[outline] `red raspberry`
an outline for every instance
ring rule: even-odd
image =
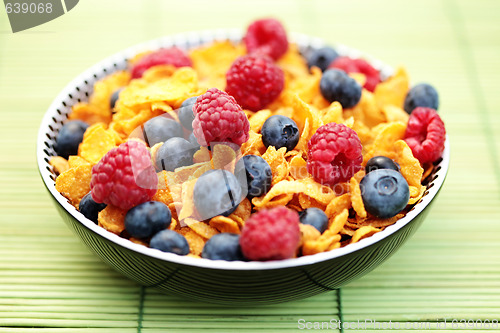
[[[284,72],[276,65],[272,61],[269,57],[260,55],[247,55],[239,58],[234,62],[226,74],[226,78],[227,82],[226,91],[235,98],[242,107],[253,111],[257,111],[265,107],[277,97],[282,91],[284,84]]]
[[[110,150],[92,169],[91,188],[91,194],[93,199],[98,203],[102,203],[111,204],[120,208],[127,210],[139,204],[150,200],[156,192],[158,180],[157,176],[152,164],[150,155],[145,145],[137,141],[127,141],[119,146]]]
[[[355,59],[348,57],[343,56],[341,57],[337,57],[329,66],[329,68],[337,68],[343,70],[347,73],[361,73],[365,75],[366,81],[363,87],[368,90],[372,92],[374,91],[377,84],[381,82],[380,77],[379,71],[369,64],[366,60],[362,59]]]
[[[195,137],[200,145],[207,146],[212,142],[231,142],[240,145],[247,141],[249,137],[249,122],[247,117],[234,98],[225,92],[215,88],[211,88],[204,94],[198,97],[193,109],[195,116],[192,124]]]
[[[421,107],[417,107],[411,113],[406,130],[405,137],[405,141],[411,149],[414,155],[421,163],[432,162],[436,161],[443,154],[446,133],[444,124],[442,120],[435,110],[431,108]]]
[[[144,72],[151,67],[158,65],[172,65],[178,67],[191,66],[192,62],[186,53],[182,50],[176,47],[165,49],[161,49],[152,53],[148,54],[141,58],[138,62],[134,64],[131,70],[131,74],[132,78],[141,78]]]
[[[340,182],[348,181],[355,173],[361,169],[361,164],[363,159],[362,152],[362,146],[359,137],[355,131],[342,124],[333,123],[329,123],[319,127],[308,143],[308,153],[307,168],[309,173],[313,175],[314,179],[318,182],[325,185],[332,186]]]
[[[263,261],[270,260],[276,260],[292,258],[295,254],[300,242],[299,216],[298,213],[283,206],[279,206],[268,210],[262,210],[252,215],[246,221],[240,237],[240,243],[243,254],[247,259]]]
[[[253,22],[248,28],[244,39],[248,53],[258,52],[258,53],[267,55],[276,60],[286,53],[288,49],[288,42],[286,32],[282,24],[278,20],[272,19],[261,19]]]

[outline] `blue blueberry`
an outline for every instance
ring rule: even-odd
[[[325,212],[318,208],[312,207],[304,210],[299,213],[300,222],[303,224],[307,224],[311,225],[317,229],[321,234],[325,231],[328,225],[328,218],[325,213]]]
[[[247,155],[243,157],[248,188],[248,192],[247,197],[251,198],[260,196],[268,192],[271,186],[272,176],[272,171],[269,165],[262,157],[254,155]]]
[[[156,157],[155,161],[157,169],[158,170],[174,171],[177,168],[190,165],[193,163],[193,156],[196,150],[196,147],[188,141],[182,138],[176,137],[170,139],[163,143],[156,153]]]
[[[391,169],[399,172],[399,168],[398,164],[391,159],[385,156],[375,156],[370,159],[367,163],[365,167],[365,173],[367,174],[372,171],[380,169]]]
[[[70,155],[78,155],[78,145],[82,142],[84,133],[89,125],[83,121],[77,120],[66,122],[60,130],[56,140],[55,146],[55,150],[58,155],[66,159],[68,159]]]
[[[228,216],[237,208],[242,199],[242,188],[235,175],[225,170],[216,169],[209,170],[197,179],[194,189],[193,200],[197,210],[203,220],[219,215]]]
[[[190,251],[188,242],[184,236],[172,230],[166,229],[157,233],[151,238],[150,243],[150,247],[156,249],[160,250],[164,252],[169,252],[174,253],[180,255],[187,255]]]
[[[345,109],[353,107],[358,103],[361,97],[362,89],[360,85],[352,78],[347,75],[344,71],[337,69],[329,69],[324,72],[320,81],[320,91],[324,98],[329,102],[338,101],[342,106]]]
[[[148,201],[132,208],[126,213],[125,220],[125,228],[132,237],[139,238],[147,238],[168,227],[171,222],[171,213],[168,207],[164,203],[156,201]]]
[[[193,130],[192,125],[192,121],[193,121],[195,117],[193,112],[193,108],[198,96],[197,96],[186,99],[183,103],[182,103],[178,111],[178,115],[180,122],[184,128],[190,131],[192,131]]]
[[[201,256],[203,258],[215,260],[238,261],[244,261],[245,259],[242,253],[241,248],[239,242],[239,235],[231,233],[221,233],[213,236],[206,242],[203,248]]]
[[[143,132],[144,138],[147,143],[151,147],[160,142],[165,142],[170,139],[176,137],[183,137],[183,130],[181,125],[176,121],[172,119],[165,116],[158,116],[147,121],[144,125]]]
[[[122,88],[120,88],[113,93],[110,98],[110,106],[111,110],[113,110],[119,97],[120,92],[124,89]]]
[[[285,116],[281,115],[273,115],[266,120],[263,125],[261,130],[262,138],[263,143],[266,147],[273,146],[277,149],[284,147],[286,147],[288,151],[293,150],[297,144],[299,140],[300,135],[298,127],[296,123],[291,119]]]
[[[437,110],[439,106],[439,97],[437,92],[435,88],[430,85],[425,83],[421,83],[411,88],[407,94],[404,103],[404,110],[409,114],[417,107],[428,107]]]
[[[361,192],[363,201],[366,211],[375,216],[381,218],[389,218],[395,216],[405,208],[408,203],[410,195],[408,183],[399,172],[389,169],[381,169],[372,171],[363,177],[360,183]]]
[[[197,147],[198,150],[201,147],[197,140],[196,135],[195,137],[194,132],[191,132],[188,138],[188,140],[192,145],[193,143],[193,146]]]
[[[324,47],[314,50],[307,59],[308,63],[308,67],[310,68],[313,66],[319,67],[323,73],[334,60],[339,56],[337,52],[332,48],[327,46],[328,47]]]
[[[107,205],[103,203],[96,203],[93,199],[90,192],[84,196],[80,202],[78,208],[81,213],[87,218],[95,223],[98,223],[98,213],[105,208],[106,208]]]

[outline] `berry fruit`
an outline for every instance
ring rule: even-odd
[[[119,95],[123,88],[117,89],[119,90],[114,91],[110,98],[110,108],[112,111],[115,107],[116,103],[119,98]]]
[[[97,203],[93,200],[90,191],[89,193],[85,195],[82,199],[79,204],[78,209],[86,218],[92,221],[97,224],[98,222],[98,213],[105,208],[106,208],[107,205],[102,203]]]
[[[285,29],[279,21],[274,19],[261,19],[253,22],[248,28],[244,40],[248,53],[254,53],[254,52],[267,55],[276,60],[286,53],[288,49],[288,42]]]
[[[221,233],[213,236],[206,242],[203,248],[201,256],[203,258],[214,260],[238,261],[243,261],[244,259],[239,242],[240,236],[236,234],[230,233]]]
[[[439,97],[437,92],[434,87],[430,85],[425,83],[421,83],[411,88],[407,94],[404,103],[404,109],[407,113],[411,114],[413,110],[417,107],[426,107],[431,108],[437,110],[439,105]]]
[[[178,115],[180,122],[185,129],[189,131],[193,131],[192,124],[192,123],[195,117],[194,118],[193,108],[196,101],[198,97],[197,96],[186,99],[183,103],[182,103],[178,111]]]
[[[348,73],[360,73],[364,74],[366,79],[365,83],[363,87],[368,90],[372,92],[374,91],[377,84],[381,82],[380,77],[379,71],[369,64],[366,60],[362,59],[355,59],[348,57],[338,57],[330,64],[329,68],[335,68],[340,69]]]
[[[260,55],[246,55],[236,59],[226,74],[226,79],[227,83],[226,88],[227,93],[233,96],[236,100],[243,108],[255,111],[262,109],[278,97],[283,89],[284,83],[284,73],[269,57]]]
[[[329,123],[319,127],[308,143],[308,151],[307,170],[313,176],[316,181],[324,185],[333,186],[338,183],[347,181],[358,171],[362,168],[361,165],[363,159],[361,142],[356,132],[343,124]]]
[[[92,175],[90,184],[92,197],[96,203],[104,203],[113,205],[125,210],[127,210],[139,204],[150,200],[156,192],[158,181],[157,176],[152,164],[149,152],[144,144],[138,141],[130,140],[111,150],[92,168]]]
[[[261,130],[262,140],[266,148],[270,146],[274,146],[277,149],[284,147],[289,151],[294,149],[298,142],[300,137],[298,126],[292,119],[282,115],[273,115],[266,120],[263,125]]]
[[[240,243],[243,254],[247,259],[260,261],[286,259],[294,257],[300,242],[300,237],[299,218],[298,213],[283,206],[279,206],[268,210],[261,210],[251,215],[244,224],[240,238]]]
[[[84,134],[89,125],[82,121],[78,120],[74,120],[68,122],[64,124],[60,130],[56,140],[55,146],[55,150],[58,155],[66,159],[68,159],[70,155],[78,155],[78,148],[83,139]]]
[[[408,183],[400,173],[394,170],[388,169],[379,169],[371,172],[364,176],[360,183],[362,198],[366,211],[375,216],[381,218],[389,218],[395,216],[405,208],[408,203],[410,195]]]
[[[324,98],[329,102],[338,101],[342,106],[345,109],[353,107],[358,103],[361,97],[362,89],[360,85],[352,78],[347,75],[344,71],[337,69],[329,69],[324,72],[320,81],[320,91]]]
[[[126,213],[125,220],[125,227],[127,231],[132,237],[141,238],[147,238],[168,227],[171,222],[171,213],[168,207],[164,203],[156,201],[148,201],[132,208]]]
[[[193,198],[195,206],[202,220],[205,220],[218,215],[229,216],[237,207],[242,199],[242,187],[235,175],[225,170],[216,169],[207,171],[198,178],[194,187]]]
[[[199,144],[195,135],[194,136],[194,132],[191,132],[188,137],[188,141],[196,148],[197,151],[200,147],[200,144]]]
[[[193,155],[198,148],[191,143],[183,138],[176,137],[168,140],[162,144],[156,153],[155,163],[157,170],[173,171],[177,168],[190,165],[193,163]]]
[[[299,213],[300,223],[312,225],[314,227],[321,233],[325,231],[328,225],[328,218],[323,210],[318,208],[312,207],[304,210]]]
[[[412,151],[414,156],[422,163],[433,162],[437,160],[442,154],[444,149],[446,137],[446,132],[444,124],[440,117],[434,109],[422,107],[418,107],[413,110],[410,116],[406,130],[404,139]]]
[[[391,169],[396,171],[400,170],[399,166],[391,159],[385,156],[376,156],[369,159],[365,167],[365,173],[367,174],[372,171],[379,169]]]
[[[174,137],[183,137],[183,130],[181,125],[176,121],[166,116],[157,116],[145,122],[143,129],[143,135],[146,142],[151,148],[156,144],[161,142],[165,142],[170,139]]]
[[[256,197],[263,195],[268,192],[271,186],[272,176],[272,172],[271,168],[267,162],[261,157],[256,155],[247,155],[243,156],[243,160],[245,168],[248,190],[247,198],[251,198]]]
[[[184,236],[172,230],[166,229],[157,233],[151,238],[150,245],[151,248],[161,250],[159,251],[174,253],[180,255],[187,255],[190,251],[188,242]]]
[[[327,46],[328,47],[323,47],[315,50],[311,53],[307,60],[309,68],[315,66],[321,69],[322,72],[324,72],[332,62],[338,57],[338,53],[332,48]]]
[[[204,94],[199,97],[194,106],[195,119],[193,121],[193,131],[199,144],[203,146],[208,146],[213,142],[231,142],[240,145],[248,140],[250,127],[247,116],[236,102],[234,98],[225,92],[221,91],[216,88],[211,88]]]
[[[180,67],[191,66],[192,62],[186,53],[182,50],[176,47],[166,49],[162,49],[148,54],[144,56],[135,63],[131,69],[131,75],[133,79],[142,77],[145,71],[151,67],[159,65],[172,65],[176,67]]]

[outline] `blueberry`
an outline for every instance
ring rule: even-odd
[[[198,178],[194,187],[194,191],[193,198],[195,206],[203,221],[204,220],[219,215],[228,216],[237,208],[242,198],[242,188],[235,175],[228,171],[216,169],[206,171],[203,175]]]
[[[332,48],[327,46],[327,47],[320,48],[313,51],[307,59],[309,69],[313,66],[319,67],[323,73],[334,60],[338,57],[338,53]]]
[[[269,165],[262,157],[254,155],[245,155],[243,159],[248,187],[248,192],[247,197],[251,198],[260,196],[268,192],[271,186],[272,176],[272,171]]]
[[[407,94],[404,103],[404,110],[409,114],[417,107],[428,107],[437,110],[439,105],[439,99],[438,94],[434,87],[430,85],[425,83],[421,83],[411,88]]]
[[[187,255],[190,251],[188,242],[184,236],[172,230],[166,229],[155,234],[151,239],[150,243],[150,247],[156,249],[160,250],[164,252],[169,252],[181,255]]]
[[[147,121],[144,125],[143,133],[145,140],[148,144],[151,147],[160,142],[164,142],[172,138],[177,137],[183,137],[183,130],[181,125],[176,121],[170,118],[163,116],[158,116]]]
[[[68,122],[62,126],[57,137],[55,145],[55,150],[58,155],[66,159],[68,159],[70,155],[78,155],[78,145],[82,142],[84,133],[89,125],[82,121],[78,120],[74,120]]]
[[[344,71],[337,69],[329,69],[324,72],[320,81],[320,89],[321,93],[326,100],[330,102],[337,101],[341,104],[344,109],[354,107],[359,101],[361,97],[362,89],[360,85],[352,78],[347,75]]]
[[[188,141],[195,146],[198,150],[201,147],[197,140],[197,139],[194,134],[194,132],[191,132],[188,138]]]
[[[93,199],[90,192],[84,196],[80,202],[78,208],[80,212],[81,213],[87,218],[95,223],[98,223],[98,213],[105,208],[106,208],[107,205],[103,203],[96,203]]]
[[[192,144],[188,141],[182,138],[175,137],[170,139],[163,143],[156,153],[156,159],[155,163],[158,170],[174,171],[177,168],[190,165],[193,163],[193,156],[197,148]]]
[[[281,115],[273,115],[266,120],[263,125],[261,130],[262,136],[262,141],[266,147],[273,146],[277,149],[284,147],[286,147],[288,151],[293,150],[297,144],[299,140],[300,135],[298,127],[296,123],[291,119],[285,116]]]
[[[130,235],[137,238],[147,238],[168,227],[171,222],[171,213],[168,207],[164,203],[156,201],[148,201],[132,208],[126,213],[125,220],[125,228]]]
[[[190,131],[192,131],[193,130],[192,125],[192,121],[193,121],[195,117],[193,112],[193,108],[198,96],[197,96],[186,99],[183,103],[182,103],[178,111],[178,116],[181,123],[184,128]]]
[[[110,98],[110,106],[111,110],[113,110],[119,97],[120,92],[124,89],[122,88],[120,88],[113,93]]]
[[[395,170],[387,169],[380,169],[372,171],[363,177],[360,183],[361,192],[363,201],[366,211],[375,216],[381,218],[389,218],[394,216],[403,210],[408,203],[410,197],[408,184],[401,174]]]
[[[372,171],[380,169],[391,169],[397,171],[399,171],[399,166],[391,159],[385,156],[375,156],[370,159],[367,163],[365,167],[365,173],[367,174]]]
[[[201,256],[203,258],[215,260],[237,261],[237,260],[241,261],[245,260],[243,255],[241,249],[239,242],[239,235],[231,233],[221,233],[213,236],[206,242],[203,248]]]
[[[321,234],[325,231],[328,225],[328,218],[325,213],[325,212],[320,209],[313,207],[304,210],[299,213],[300,221],[303,224],[307,224],[311,225],[317,229]]]

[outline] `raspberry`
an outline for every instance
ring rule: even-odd
[[[278,21],[274,19],[261,19],[253,22],[248,28],[244,39],[248,53],[253,53],[255,52],[267,55],[276,60],[286,53],[288,49],[288,42],[286,32],[282,24]]]
[[[92,168],[91,189],[91,195],[95,202],[110,204],[118,207],[127,210],[137,205],[150,200],[156,192],[158,179],[152,164],[150,155],[145,145],[137,141],[128,141],[111,150]]]
[[[258,55],[247,55],[239,58],[234,62],[226,74],[226,80],[227,82],[226,91],[235,98],[242,107],[254,111],[258,111],[274,100],[282,91],[284,84],[284,72],[266,56]]]
[[[212,88],[198,98],[193,109],[195,116],[192,124],[194,134],[200,145],[207,146],[212,142],[231,142],[240,145],[248,140],[249,136],[249,124],[248,119],[243,111],[234,98],[225,92],[221,91],[216,88]]]
[[[361,164],[363,159],[362,152],[362,146],[359,137],[355,131],[342,124],[333,123],[329,123],[320,127],[308,142],[308,155],[307,168],[309,173],[313,175],[314,179],[318,182],[325,185],[332,186],[340,182],[348,181],[355,173],[361,169]]]
[[[131,70],[132,78],[141,78],[144,72],[151,67],[158,65],[166,65],[168,64],[177,67],[191,66],[192,62],[185,52],[180,49],[176,47],[165,49],[161,49],[152,53],[148,54],[141,58],[138,62],[134,64]]]
[[[381,82],[380,77],[379,71],[369,64],[366,60],[362,59],[354,59],[349,57],[341,56],[343,57],[338,57],[330,64],[329,68],[337,68],[343,70],[347,73],[361,73],[365,75],[366,81],[363,87],[368,90],[372,92],[374,91],[377,84]]]
[[[406,130],[405,137],[405,141],[411,149],[414,155],[421,163],[432,162],[436,161],[441,155],[444,149],[446,131],[443,121],[434,109],[423,107],[418,107],[413,110],[410,116]]]
[[[292,258],[295,254],[300,242],[299,216],[298,213],[283,206],[279,206],[268,210],[262,210],[252,215],[246,221],[240,237],[240,243],[242,251],[245,257],[251,260],[261,260],[259,261],[285,259]]]

